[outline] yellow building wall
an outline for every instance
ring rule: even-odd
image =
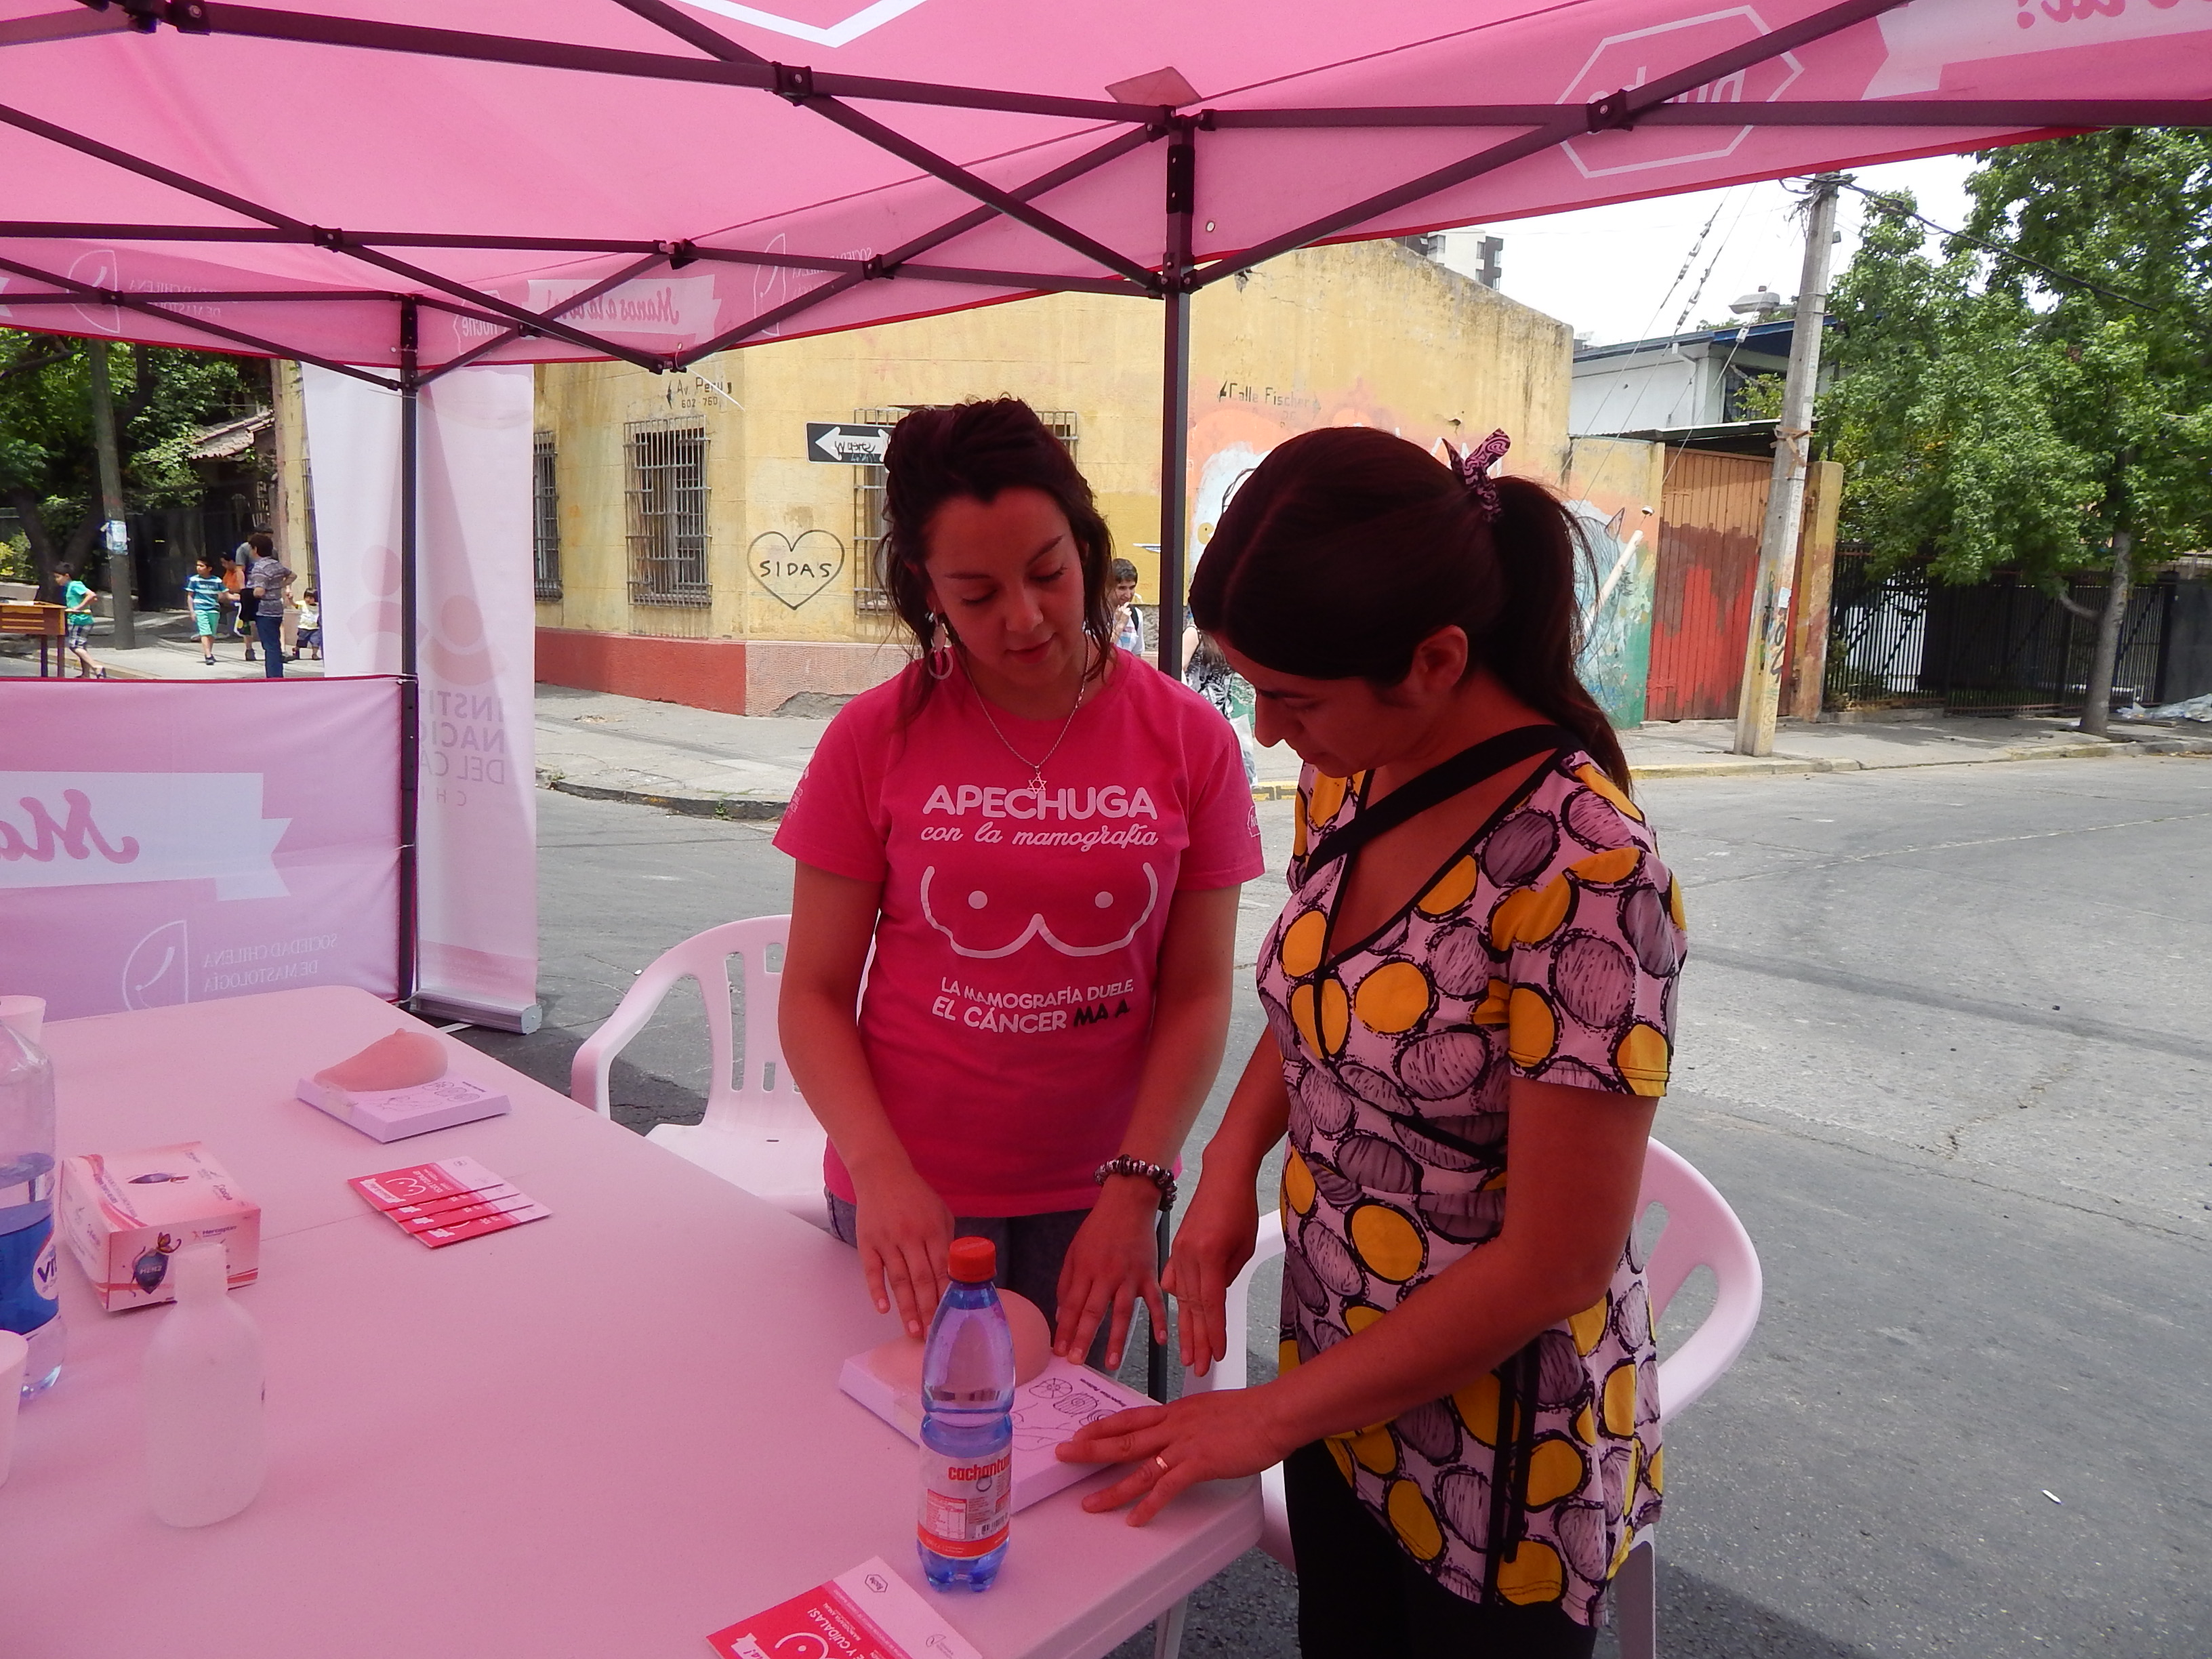
[[[622,363],[547,365],[538,370],[538,425],[556,441],[562,597],[539,604],[541,628],[686,638],[832,643],[883,640],[890,619],[855,607],[856,468],[805,459],[806,422],[850,421],[856,410],[1011,394],[1076,418],[1078,462],[1099,496],[1119,553],[1139,563],[1142,598],[1157,601],[1158,525],[1162,308],[1138,299],[1065,294],[851,332],[753,345],[702,362],[696,373],[655,376]],[[1268,449],[1297,432],[1327,424],[1375,424],[1428,446],[1439,437],[1473,443],[1502,425],[1515,441],[1505,470],[1559,481],[1565,459],[1571,343],[1570,329],[1392,242],[1304,250],[1203,290],[1193,301],[1190,471],[1183,487],[1195,551],[1202,548],[1227,489]],[[696,418],[707,432],[711,606],[633,605],[628,593],[624,445],[632,422]]]

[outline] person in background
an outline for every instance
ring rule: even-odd
[[[240,598],[243,586],[243,567],[236,556],[224,554],[221,556],[218,574],[224,587],[222,633],[232,637],[250,637],[251,629],[242,623],[240,605]]]
[[[306,589],[296,627],[295,659],[304,657],[312,650],[313,660],[323,659],[318,589]]]
[[[1118,557],[1112,562],[1113,588],[1111,600],[1113,607],[1112,623],[1116,647],[1142,657],[1146,651],[1143,619],[1136,606],[1138,573],[1133,561]]]
[[[185,580],[185,589],[206,665],[214,665],[214,639],[221,626],[221,612],[227,596],[225,584],[216,573],[214,559],[204,556],[196,561],[195,573]]]
[[[93,623],[94,590],[74,575],[70,565],[56,565],[53,577],[61,592],[64,614],[66,649],[76,656],[79,664],[79,678],[107,678],[106,670],[89,657],[87,647]]]
[[[257,597],[253,626],[262,647],[265,678],[283,678],[284,651],[281,635],[285,591],[294,574],[276,558],[273,540],[265,533],[257,532],[247,538],[255,556],[246,576],[248,587]]]
[[[245,640],[244,661],[256,661],[255,641],[258,636],[255,625],[258,615],[258,594],[251,584],[246,580],[244,569],[234,560],[231,567],[240,574],[240,584],[235,595],[236,607],[234,631]]]
[[[1243,686],[1236,672],[1212,639],[1193,626],[1184,631],[1185,683],[1211,703],[1236,732],[1248,786],[1256,781],[1258,756],[1247,709],[1239,708],[1239,692],[1243,691],[1249,705],[1249,688]]]

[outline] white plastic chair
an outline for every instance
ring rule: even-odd
[[[1639,1221],[1656,1204],[1666,1213],[1663,1229],[1651,1245],[1645,1272],[1654,1326],[1697,1267],[1710,1267],[1718,1286],[1714,1305],[1695,1330],[1660,1362],[1658,1386],[1664,1419],[1672,1419],[1704,1395],[1742,1352],[1756,1326],[1763,1296],[1763,1273],[1749,1236],[1724,1198],[1692,1164],[1656,1139],[1648,1143],[1637,1209]],[[1614,1579],[1613,1593],[1621,1659],[1656,1659],[1656,1577],[1651,1528],[1645,1528]],[[1248,1333],[1250,1284],[1258,1267],[1282,1254],[1285,1244],[1279,1212],[1262,1217],[1254,1255],[1226,1294],[1225,1328],[1241,1340]],[[1280,1465],[1262,1473],[1263,1520],[1261,1548],[1294,1571]],[[1228,1355],[1204,1377],[1185,1376],[1185,1392],[1246,1386],[1246,1341],[1230,1341]],[[1176,1659],[1186,1609],[1180,1602],[1156,1626],[1155,1659]]]
[[[696,980],[701,988],[709,1030],[712,1071],[705,1113],[699,1125],[658,1125],[647,1139],[817,1226],[829,1227],[822,1173],[826,1136],[792,1082],[781,1053],[776,1023],[781,971],[769,969],[768,954],[788,941],[788,915],[743,919],[709,929],[671,948],[644,969],[607,1020],[574,1055],[570,1097],[605,1116],[611,1114],[609,1084],[613,1058],[642,1030],[669,990],[684,977]],[[744,1024],[742,1073],[732,1081],[737,1057],[729,969],[732,957],[742,958]]]

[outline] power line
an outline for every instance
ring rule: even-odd
[[[2037,262],[2012,250],[1941,225],[1914,210],[1905,209],[1898,198],[1887,196],[1846,179],[1842,185],[1874,203],[1878,210],[1897,217],[1909,219],[1944,237],[2014,262],[2055,281],[2076,286],[2105,298],[2155,314],[2160,307],[2083,278]]]

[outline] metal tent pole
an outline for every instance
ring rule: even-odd
[[[415,995],[417,977],[419,887],[417,852],[420,722],[417,647],[420,386],[418,304],[412,297],[400,301],[400,634],[399,684],[400,705],[398,994],[403,1004]]]
[[[1178,679],[1182,677],[1186,572],[1186,481],[1188,458],[1189,353],[1192,232],[1195,188],[1194,121],[1178,117],[1166,158],[1167,245],[1160,276],[1164,310],[1162,404],[1158,634],[1157,659],[1161,671]]]

